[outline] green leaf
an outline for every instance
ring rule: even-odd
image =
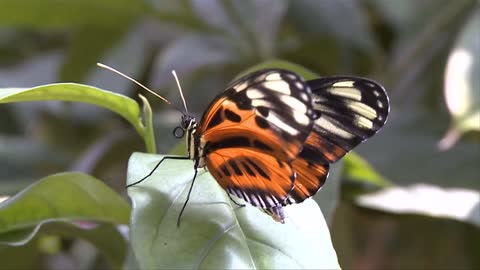
[[[15,230],[3,233],[0,234],[0,245],[16,246],[20,246],[24,245],[34,238],[41,226],[33,226],[33,227]]]
[[[185,201],[194,171],[192,160],[165,160],[147,180],[127,190],[133,204],[131,220],[131,242],[137,259],[141,268],[157,269],[168,268],[213,268],[218,269],[235,268],[275,269],[300,268],[335,269],[339,268],[337,257],[332,245],[327,225],[319,208],[313,200],[307,200],[301,204],[285,207],[287,217],[285,225],[278,223],[258,209],[250,206],[240,208],[232,204],[224,192],[210,174],[201,169],[194,185],[190,200],[182,217],[180,228],[176,226],[178,215]],[[128,183],[133,183],[148,174],[161,158],[161,156],[136,153],[129,160]]]
[[[384,177],[377,173],[371,165],[365,160],[356,154],[352,152],[345,156],[344,160],[343,177],[350,181],[353,181],[358,183],[367,184],[371,186],[380,187],[387,187],[392,184]]]
[[[43,255],[38,247],[37,241],[32,241],[25,245],[16,247],[0,247],[0,253],[1,269],[34,269],[43,266]]]
[[[145,128],[141,121],[140,112],[140,108],[137,102],[125,96],[90,86],[71,83],[58,83],[29,88],[12,88],[0,89],[0,103],[8,103],[34,101],[41,101],[56,100],[82,102],[91,104],[106,108],[118,114],[127,120],[136,130],[146,143],[148,152],[156,152],[150,145],[145,138],[151,136],[150,132],[145,132]]]
[[[32,0],[2,0],[0,12],[0,24],[5,25],[27,27],[38,29],[59,29],[82,25],[105,26],[115,27],[116,25],[121,24],[126,20],[139,16],[145,11],[145,7],[141,1],[131,0],[105,0],[101,1],[87,0],[71,0],[67,1],[47,0],[40,1]]]
[[[148,101],[144,96],[140,95],[139,94],[139,98],[142,100],[143,104],[144,119],[145,133],[144,139],[146,146],[146,148],[150,150],[149,152],[152,153],[156,153],[156,146],[155,142],[153,125],[152,118],[152,110]]]
[[[27,231],[39,229],[34,227],[36,227],[48,222],[57,221],[90,220],[100,222],[107,222],[123,224],[128,223],[129,213],[129,207],[126,201],[102,182],[89,175],[78,173],[62,173],[49,176],[36,182],[14,196],[4,201],[0,205],[0,241],[4,242],[9,239],[18,242],[22,237],[26,238],[30,238],[34,233]],[[12,238],[12,232],[18,234]],[[1,237],[5,235],[5,239]]]
[[[449,133],[440,144],[443,149],[450,148],[453,144],[460,134],[473,130],[480,131],[480,58],[480,43],[478,38],[480,26],[480,11],[477,10],[469,20],[460,34],[455,47],[450,54],[446,69],[444,90],[447,106],[453,119],[453,123]]]

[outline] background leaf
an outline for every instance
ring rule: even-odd
[[[9,89],[3,89],[0,93],[0,99],[1,103],[6,103],[36,101],[58,100],[69,101],[84,102],[104,107],[118,113],[131,123],[139,132],[141,125],[138,123],[140,111],[138,104],[134,101],[124,96],[116,94],[112,92],[104,91],[94,87],[70,83],[64,83],[62,84],[54,84],[36,87],[28,89],[18,89],[13,88]]]
[[[128,223],[129,213],[129,206],[121,197],[95,178],[81,173],[64,173],[47,177],[37,182],[31,186],[0,204],[0,240],[2,234],[25,229],[31,230],[33,227],[40,226],[44,223],[59,220],[67,221],[80,220],[88,220],[110,222],[124,224]],[[28,234],[23,233],[21,234],[30,237]],[[83,203],[78,204],[79,200]]]
[[[453,124],[447,136],[440,142],[440,148],[446,149],[451,147],[462,133],[470,131],[480,131],[480,79],[478,75],[480,72],[480,61],[478,57],[480,54],[480,42],[478,38],[478,30],[480,27],[480,11],[477,10],[471,17],[458,37],[457,44],[450,54],[446,69],[444,90],[446,103],[452,117]]]

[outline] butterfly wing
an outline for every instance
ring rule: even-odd
[[[301,77],[289,71],[278,69],[268,69],[252,73],[232,83],[225,92],[219,95],[212,103],[203,116],[199,128],[202,147],[201,153],[204,157],[206,166],[220,185],[228,192],[270,213],[275,213],[279,220],[283,218],[281,208],[285,203],[292,188],[296,175],[291,165],[291,161],[299,154],[307,137],[311,131],[315,114],[312,108],[312,95],[309,86]]]
[[[294,188],[291,193],[287,203],[298,203],[314,195],[324,184],[328,174],[329,164],[338,160],[359,144],[376,133],[386,122],[389,111],[389,101],[385,89],[379,84],[371,80],[355,77],[340,76],[316,79],[307,82],[312,90],[313,107],[317,116],[312,131],[308,137],[300,154],[292,163],[294,170],[298,173]]]
[[[217,97],[203,115],[199,130],[205,145],[205,155],[220,148],[233,148],[250,149],[274,156],[280,160],[293,160],[301,150],[303,145],[313,126],[314,114],[312,107],[311,91],[308,85],[301,77],[289,71],[278,69],[268,69],[252,73],[236,81],[229,86],[226,91]]]
[[[207,155],[206,160],[207,167],[222,188],[231,194],[243,199],[254,206],[266,209],[270,209],[282,206],[287,198],[290,190],[293,188],[293,184],[295,177],[295,173],[289,163],[284,161],[279,160],[273,156],[260,152],[249,149],[237,148],[222,148]]]

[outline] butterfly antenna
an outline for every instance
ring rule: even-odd
[[[136,80],[117,70],[107,65],[101,63],[97,63],[97,66],[111,71],[133,82],[150,93],[162,100],[168,104],[173,106],[174,108],[183,113],[178,107],[173,104],[168,100],[142,84]]]
[[[176,70],[172,70],[172,73],[176,81],[180,94],[181,97],[184,105],[186,114],[188,115],[188,110],[185,98],[184,97],[182,89],[180,85],[179,80],[175,71]]]

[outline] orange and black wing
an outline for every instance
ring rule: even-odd
[[[205,112],[199,127],[199,133],[206,144],[204,147],[206,156],[213,150],[221,148],[237,148],[253,150],[271,155],[280,160],[292,160],[299,154],[306,139],[312,129],[315,117],[312,107],[312,95],[309,86],[301,77],[289,71],[278,69],[267,69],[252,73],[232,83],[225,92],[219,95]]]
[[[227,192],[245,200],[255,206],[268,210],[280,208],[284,205],[293,186],[296,175],[291,166],[291,161],[296,158],[302,149],[306,139],[312,130],[315,114],[312,108],[312,94],[308,85],[301,77],[289,71],[278,69],[268,69],[252,73],[232,83],[225,92],[218,96],[212,103],[203,116],[198,130],[201,140],[201,153],[205,159],[205,163],[209,170],[218,182]]]
[[[330,77],[307,81],[312,91],[313,107],[317,116],[312,131],[309,135],[299,156],[292,164],[294,169],[298,173],[294,188],[290,194],[288,203],[298,203],[314,195],[324,184],[328,174],[329,164],[338,160],[359,144],[376,133],[386,122],[389,111],[389,101],[385,89],[379,84],[371,80],[355,77]]]
[[[265,209],[270,209],[282,206],[287,198],[289,193],[292,189],[295,178],[295,174],[289,162],[279,160],[275,157],[261,152],[243,148],[223,148],[215,151],[206,156],[206,163],[208,169],[223,189],[253,205]]]

